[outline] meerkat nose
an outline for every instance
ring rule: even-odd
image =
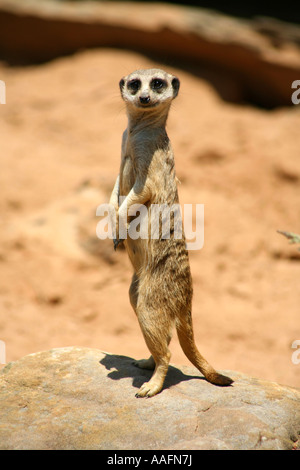
[[[142,104],[146,104],[150,102],[150,96],[141,96],[140,99],[140,103]]]

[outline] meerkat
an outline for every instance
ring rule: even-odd
[[[138,397],[152,397],[162,390],[171,355],[169,349],[173,326],[175,325],[181,347],[190,361],[204,376],[209,383],[226,386],[233,382],[230,378],[220,374],[209,364],[199,352],[195,344],[191,313],[193,289],[188,255],[184,234],[179,238],[174,237],[174,216],[170,221],[169,238],[163,238],[161,232],[158,238],[151,238],[150,216],[148,238],[119,237],[118,233],[127,233],[132,218],[128,217],[128,211],[133,204],[144,205],[150,215],[152,204],[167,204],[171,206],[179,203],[173,151],[166,130],[166,123],[171,103],[178,93],[180,85],[178,78],[159,69],[136,70],[119,81],[121,95],[126,105],[128,126],[123,135],[120,170],[110,200],[116,211],[114,249],[123,242],[134,270],[129,292],[130,302],[135,312],[147,346],[151,354],[150,358],[134,362],[137,367],[155,370],[150,380],[142,385],[136,395]]]

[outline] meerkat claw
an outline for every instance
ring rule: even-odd
[[[123,239],[115,239],[113,240],[114,246],[114,247],[115,252],[119,244],[123,243]]]

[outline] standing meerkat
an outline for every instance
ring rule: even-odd
[[[124,243],[134,270],[132,281],[129,291],[130,301],[136,314],[147,345],[151,353],[151,358],[134,362],[138,367],[155,370],[149,382],[144,383],[137,393],[136,397],[150,397],[160,392],[163,386],[171,355],[168,347],[171,339],[172,329],[175,324],[180,344],[185,354],[195,367],[203,374],[207,381],[217,385],[231,385],[232,379],[220,374],[201,356],[195,345],[191,315],[192,293],[192,280],[184,235],[179,239],[174,236],[175,222],[174,217],[170,217],[169,238],[164,238],[161,229],[158,238],[151,238],[151,217],[152,205],[166,204],[170,207],[179,203],[175,172],[174,158],[170,142],[165,128],[171,102],[178,94],[180,83],[178,78],[159,69],[137,70],[121,79],[119,83],[122,97],[126,105],[128,120],[128,126],[123,135],[120,171],[115,184],[110,200],[116,212],[116,238],[114,242],[115,250],[120,243]],[[135,203],[147,207],[148,221],[148,237],[134,239],[125,234],[133,218],[128,216],[128,212]]]

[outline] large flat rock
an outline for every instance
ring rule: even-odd
[[[85,48],[110,47],[133,50],[192,69],[197,74],[203,65],[212,67],[217,74],[230,79],[234,76],[239,90],[238,95],[240,100],[253,101],[265,107],[291,106],[292,83],[299,76],[300,64],[300,30],[298,26],[268,18],[252,21],[241,20],[210,10],[175,5],[128,2],[72,2],[44,0],[0,0],[0,58],[19,63],[50,60],[61,55],[70,54]]]
[[[0,449],[65,449],[69,450],[80,449],[150,450],[181,449],[291,449],[299,447],[300,413],[300,391],[231,371],[223,371],[235,380],[232,386],[224,388],[211,385],[192,367],[170,367],[163,391],[152,399],[136,399],[135,392],[152,372],[140,370],[133,366],[131,358],[107,353],[94,349],[70,347],[40,352],[26,356],[15,362],[9,364],[0,372]]]

